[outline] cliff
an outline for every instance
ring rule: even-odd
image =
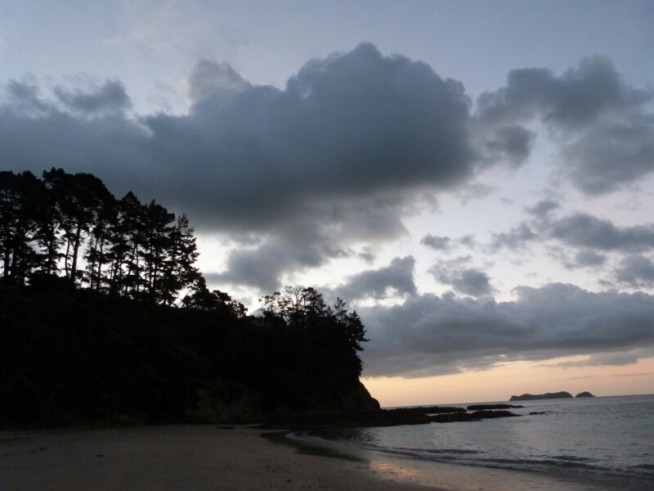
[[[0,427],[37,427],[96,424],[208,422],[225,423],[291,419],[301,414],[379,411],[379,405],[359,381],[361,363],[357,351],[346,339],[347,334],[326,314],[300,326],[286,324],[282,318],[243,316],[227,308],[209,311],[161,306],[69,287],[27,288],[0,285]]]

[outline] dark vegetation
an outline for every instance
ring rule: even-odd
[[[330,307],[313,288],[288,287],[262,299],[261,316],[248,316],[245,307],[222,291],[210,291],[194,264],[198,254],[195,238],[185,216],[177,217],[155,202],[143,205],[132,192],[117,200],[99,179],[89,174],[71,174],[53,168],[40,179],[30,173],[0,172],[0,426],[44,426],[89,423],[234,422],[284,420],[308,414],[352,413],[378,410],[378,405],[359,382],[362,366],[358,353],[366,340],[363,322],[340,299]]]

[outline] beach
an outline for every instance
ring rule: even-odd
[[[345,490],[416,491],[427,489],[473,490],[518,489],[557,489],[556,485],[546,480],[540,482],[533,476],[514,472],[430,463],[422,469],[413,462],[371,455],[329,455],[325,450],[299,447],[280,442],[275,433],[248,426],[220,427],[209,425],[177,425],[169,426],[84,430],[57,430],[26,432],[0,432],[0,488],[4,491],[122,490],[126,491],[147,490],[279,490],[301,489],[314,490]]]

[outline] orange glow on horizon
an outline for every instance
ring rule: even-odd
[[[507,363],[482,371],[471,371],[448,375],[418,378],[384,377],[363,377],[362,381],[372,396],[379,400],[383,407],[504,401],[508,400],[511,395],[565,391],[575,394],[586,390],[598,396],[645,394],[654,393],[654,357],[643,359],[634,364],[619,366],[573,366],[585,358],[577,356],[560,358],[539,362],[528,362],[524,361]]]

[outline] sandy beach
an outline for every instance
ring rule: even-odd
[[[327,456],[319,451],[307,451],[263,437],[263,430],[251,427],[222,428],[214,426],[178,425],[174,426],[87,430],[75,430],[24,432],[0,432],[0,487],[3,491],[142,490],[164,491],[193,490],[339,490],[418,491],[426,489],[473,490],[518,489],[559,489],[547,481],[540,482],[533,477],[505,471],[481,470],[440,464],[421,469],[411,462],[383,457],[361,455],[357,458]]]

